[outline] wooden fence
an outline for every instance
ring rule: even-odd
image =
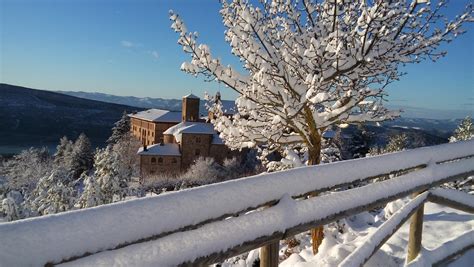
[[[404,222],[411,218],[408,261],[416,259],[421,247],[421,235],[424,201],[431,201],[472,213],[474,209],[474,197],[469,195],[444,189],[435,189],[441,184],[474,175],[474,140],[417,149],[380,156],[296,169],[290,171],[260,175],[158,196],[144,200],[129,201],[112,205],[4,224],[0,224],[0,235],[6,239],[34,235],[32,239],[0,243],[0,262],[13,263],[24,255],[39,254],[36,264],[109,265],[199,266],[213,264],[263,246],[260,257],[262,266],[276,266],[278,262],[277,242],[312,228],[365,211],[380,207],[394,200],[414,194],[412,200],[383,224],[364,245],[358,248],[342,262],[340,266],[362,266]],[[156,212],[164,215],[157,221],[133,220],[136,229],[124,235],[122,225],[129,225],[129,219],[122,216],[141,207],[147,211],[156,206]],[[75,222],[68,230],[66,240],[55,239],[57,227],[69,219]],[[183,215],[186,209],[165,209],[177,201],[181,206],[192,205],[194,211]],[[457,246],[447,256],[457,255],[472,245],[467,241],[467,245]],[[112,218],[117,218],[117,227],[108,228],[99,224]],[[43,239],[53,243],[42,253],[37,253]],[[117,235],[113,242],[100,240],[94,233],[101,236]],[[92,229],[84,229],[81,220],[92,220]],[[76,239],[86,242],[89,246],[69,244]],[[317,197],[308,198],[309,194],[322,193]],[[153,222],[156,226],[152,231],[148,230]]]

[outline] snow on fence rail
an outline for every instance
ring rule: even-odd
[[[455,161],[451,160],[473,156],[474,140],[417,149],[374,157],[295,169],[282,172],[260,175],[147,198],[133,200],[87,209],[0,224],[0,263],[7,265],[42,265],[48,263],[59,263],[72,258],[80,258],[74,264],[110,261],[133,264],[134,260],[162,266],[188,263],[210,263],[257,247],[261,245],[333,220],[383,204],[410,193],[428,189],[440,183],[473,174],[474,162],[472,158]],[[283,195],[294,197],[335,188],[358,181],[374,178],[403,170],[421,169],[389,180],[302,201],[295,201]],[[226,220],[220,219],[280,201],[271,208]],[[229,224],[238,235],[229,236]],[[82,259],[84,255],[99,253]],[[148,251],[147,255],[139,251]],[[114,256],[109,258],[104,255]]]

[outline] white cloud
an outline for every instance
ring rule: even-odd
[[[128,48],[133,48],[140,47],[143,45],[139,43],[130,42],[132,41],[123,40],[120,42],[121,46]]]

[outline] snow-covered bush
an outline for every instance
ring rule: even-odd
[[[223,170],[221,166],[215,162],[213,158],[206,157],[208,158],[199,157],[201,158],[196,159],[193,165],[191,165],[187,171],[181,176],[182,181],[187,184],[194,185],[200,185],[212,183],[218,181]]]
[[[75,200],[75,193],[72,187],[69,186],[68,181],[71,179],[68,177],[69,173],[63,169],[57,169],[52,171],[52,173],[41,178],[36,187],[26,201],[25,206],[32,213],[29,215],[41,215],[52,214],[69,210],[73,207]]]

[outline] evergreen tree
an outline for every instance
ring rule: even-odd
[[[103,204],[104,197],[102,195],[100,186],[94,176],[88,176],[86,174],[83,180],[84,182],[84,190],[75,207],[80,208],[85,208],[97,206]]]
[[[97,202],[105,204],[114,202],[114,201],[122,199],[126,194],[126,189],[129,181],[131,177],[127,175],[120,171],[120,162],[118,159],[117,153],[113,151],[113,149],[109,147],[99,150],[96,154],[94,163],[95,167],[94,177],[99,186],[100,190],[100,200]]]
[[[450,137],[449,142],[453,142],[469,140],[473,138],[474,136],[474,129],[471,117],[467,116],[468,117],[464,118],[458,127],[454,132],[453,136]]]
[[[396,135],[390,137],[389,141],[385,148],[384,150],[383,148],[383,154],[387,153],[391,153],[404,150],[407,148],[408,142],[408,138],[406,134],[404,133]]]
[[[126,112],[124,111],[122,116],[120,120],[116,122],[114,127],[112,129],[112,134],[107,141],[108,144],[111,145],[118,143],[119,141],[120,140],[130,134],[130,119]]]
[[[26,202],[27,208],[34,214],[41,215],[52,214],[68,210],[73,207],[75,198],[74,197],[75,193],[71,187],[67,185],[68,177],[68,173],[63,169],[55,169],[51,174],[41,178],[36,187]]]
[[[60,142],[57,147],[56,149],[56,153],[54,155],[54,163],[59,166],[60,165],[65,167],[69,164],[66,160],[71,154],[73,150],[73,143],[65,136],[63,136],[60,140]]]
[[[394,135],[389,138],[389,142],[388,143],[385,147],[381,148],[377,146],[373,147],[372,146],[368,152],[368,155],[372,156],[384,154],[391,153],[404,150],[407,148],[408,144],[408,138],[406,134],[402,133],[403,134]]]
[[[137,176],[139,173],[139,156],[137,155],[137,151],[141,145],[140,141],[133,136],[129,133],[125,133],[112,147],[112,150],[115,154],[116,158],[119,162],[117,164],[119,174],[124,177],[128,177]]]
[[[75,142],[70,156],[67,161],[69,162],[69,168],[71,172],[71,179],[75,179],[79,178],[82,173],[87,172],[92,169],[93,163],[93,153],[90,141],[84,133],[81,133]]]

